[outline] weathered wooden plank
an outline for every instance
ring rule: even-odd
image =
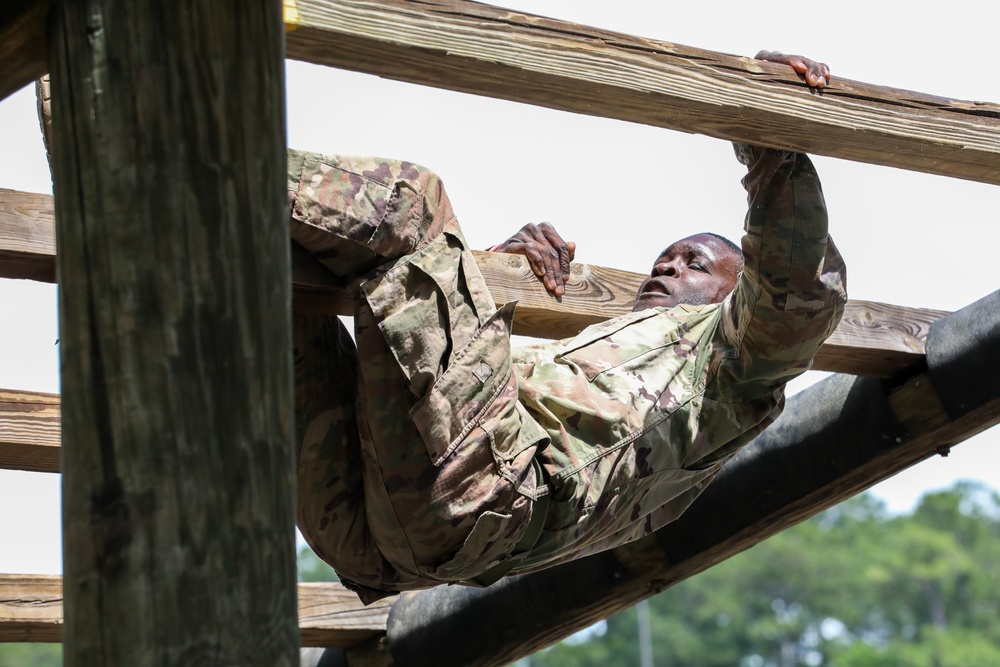
[[[40,472],[59,472],[60,423],[59,395],[0,389],[0,468]]]
[[[298,612],[300,635],[303,646],[314,646],[350,648],[384,634],[389,609],[394,599],[385,599],[366,607],[360,603],[356,595],[337,583],[300,583],[298,587]],[[59,575],[32,575],[0,574],[0,642],[61,642],[63,614],[62,579]]]
[[[514,322],[515,333],[546,338],[570,337],[589,325],[630,311],[643,274],[574,263],[564,296],[558,299],[546,292],[521,256],[473,251],[496,303],[519,300]],[[920,360],[928,326],[945,312],[860,301],[850,301],[843,322],[816,357],[814,369],[886,377]],[[54,239],[51,197],[0,189],[0,277],[54,280]],[[296,311],[347,315],[353,312],[351,293],[301,248],[293,243],[292,261],[293,307]]]
[[[288,36],[288,57],[405,81],[586,114],[604,116],[705,135],[1000,184],[1000,105],[959,101],[835,78],[822,94],[812,93],[784,68],[754,60],[543,18],[463,0],[388,0],[377,4],[364,0],[312,0],[298,3],[299,25]]]
[[[384,634],[389,610],[396,598],[386,598],[366,607],[359,600],[357,595],[339,584],[327,583],[299,583],[298,590],[299,621],[302,645],[308,647],[353,647],[373,638]]]
[[[615,118],[726,139],[748,141],[824,155],[1000,184],[1000,104],[962,101],[835,78],[822,95],[809,91],[783,68],[749,59],[543,18],[464,0],[299,0],[295,14],[297,22],[287,37],[287,56],[309,62],[370,73],[389,78],[592,115]],[[16,24],[8,23],[0,34],[0,61],[5,63],[0,81],[1,98],[46,72],[40,36],[46,2],[38,1]]]
[[[0,188],[0,278],[16,278],[55,283],[55,231],[53,198],[49,195],[26,193]]]
[[[0,10],[0,64],[0,101],[47,72],[47,62],[45,32],[45,20],[52,0],[5,0]]]
[[[45,642],[52,643],[61,642],[63,613],[62,606],[62,581],[59,575],[32,575],[0,574],[0,642]]]
[[[191,0],[177,4],[149,0],[92,0],[55,3],[48,19],[52,93],[53,162],[59,275],[65,643],[66,665],[227,664],[291,667],[299,662],[295,577],[293,415],[288,234],[273,223],[287,212],[282,4],[273,0]]]

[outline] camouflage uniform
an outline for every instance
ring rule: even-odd
[[[295,316],[300,528],[312,547],[368,602],[393,591],[457,582],[488,584],[507,573],[524,572],[613,547],[641,537],[679,516],[728,459],[775,419],[783,407],[783,384],[808,368],[814,353],[839,322],[845,299],[845,266],[827,234],[826,212],[818,179],[806,155],[740,146],[737,152],[750,169],[744,181],[750,204],[743,243],[745,266],[735,291],[721,304],[646,309],[590,327],[574,338],[511,351],[509,337],[512,303],[496,310],[436,175],[411,163],[290,153],[291,234],[329,269],[357,287],[356,348],[336,317]]]

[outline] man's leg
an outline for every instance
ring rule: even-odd
[[[431,172],[408,163],[294,153],[290,155],[289,186],[293,200],[292,236],[333,272],[348,279],[363,278],[356,329],[360,361],[357,424],[340,423],[341,429],[359,433],[366,530],[394,571],[395,588],[405,589],[476,576],[513,551],[530,515],[535,481],[530,462],[535,447],[544,435],[518,404],[516,380],[510,372],[509,337],[510,308],[497,315],[483,280],[463,238],[439,179]],[[350,523],[344,532],[310,538],[339,569],[354,545]],[[320,493],[323,504],[360,522],[360,501],[341,502]],[[304,484],[302,505],[316,505],[315,490]],[[327,436],[326,444],[316,444],[317,451],[339,446]],[[335,455],[318,453],[325,460],[337,460]],[[307,443],[320,442],[307,431]]]
[[[298,522],[303,535],[320,558],[328,562],[335,561],[342,580],[377,589],[391,589],[398,585],[396,572],[385,560],[372,538],[365,516],[362,451],[356,419],[356,373],[357,357],[354,344],[338,317],[298,314],[293,315],[296,432],[299,439],[298,476]]]

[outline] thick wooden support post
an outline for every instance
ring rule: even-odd
[[[943,363],[923,373],[886,391],[878,379],[834,376],[790,399],[784,415],[728,464],[700,498],[677,521],[630,545],[540,572],[509,578],[487,589],[444,587],[401,597],[389,614],[388,645],[396,667],[421,664],[421,657],[433,652],[437,666],[503,665],[535,651],[705,569],[918,462],[936,454],[1000,422],[1000,383],[995,378],[1000,332],[1000,292],[942,319],[932,330],[928,348],[939,348],[935,333],[948,339],[939,355]],[[960,381],[966,387],[959,407],[943,406],[935,391]]]
[[[149,0],[66,0],[53,5],[49,38],[52,87],[62,380],[65,661],[67,665],[297,665],[292,395],[290,347],[282,5],[278,0],[190,0],[166,3]]]

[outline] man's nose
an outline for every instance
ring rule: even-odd
[[[678,277],[681,272],[680,266],[673,262],[661,262],[656,265],[657,276]]]

